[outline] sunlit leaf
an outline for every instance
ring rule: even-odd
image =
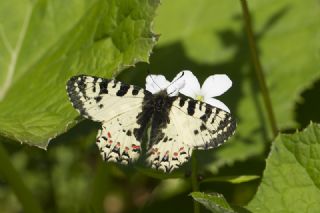
[[[136,0],[132,1],[102,0],[87,1],[83,0],[65,1],[61,0],[39,1],[14,1],[0,1],[0,111],[0,134],[12,139],[38,146],[44,148],[48,145],[48,141],[64,131],[75,123],[75,119],[78,115],[69,103],[65,90],[66,81],[73,75],[81,73],[110,77],[120,72],[123,68],[134,64],[139,61],[148,61],[151,50],[157,38],[151,31],[151,24],[158,1]]]
[[[320,125],[316,124],[310,124],[304,131],[293,134],[280,134],[274,142],[273,146],[266,163],[266,168],[263,175],[262,182],[255,196],[248,206],[248,209],[254,212],[317,212],[320,208],[320,178]]]
[[[217,213],[233,213],[235,212],[230,206],[225,199],[222,194],[214,193],[208,194],[200,192],[192,192],[191,195],[193,198],[195,200],[203,205],[212,212]]]

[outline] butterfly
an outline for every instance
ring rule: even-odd
[[[72,76],[67,83],[66,89],[70,100],[74,108],[85,118],[102,123],[102,125],[98,132],[96,143],[104,161],[115,162],[123,164],[130,164],[136,161],[142,154],[146,156],[146,161],[152,168],[166,172],[170,172],[178,168],[190,159],[193,150],[198,149],[208,149],[215,148],[222,144],[234,133],[236,126],[235,119],[228,112],[200,101],[195,100],[181,94],[174,96],[169,96],[168,92],[164,89],[154,94],[135,85],[129,85],[113,79],[106,79],[98,77],[85,75]],[[147,144],[142,146],[142,139],[149,126],[150,130]]]

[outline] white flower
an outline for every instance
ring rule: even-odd
[[[180,88],[181,90],[184,86],[184,80],[180,80],[183,73],[179,73],[174,79],[171,84],[168,80],[167,82],[166,78],[162,75],[148,75],[146,79],[146,90],[147,90],[153,94],[155,94],[161,91],[162,90],[166,90],[169,96],[174,96],[178,95]]]
[[[214,98],[223,94],[232,86],[232,82],[227,75],[223,74],[218,74],[209,76],[205,81],[201,89],[198,80],[191,71],[185,70],[177,74],[171,83],[162,75],[148,75],[146,79],[146,90],[154,94],[158,93],[162,90],[166,90],[169,96],[175,96],[179,93],[183,94],[197,100],[205,102],[211,105],[219,108],[225,111],[230,112],[229,108],[222,102]]]
[[[232,86],[232,82],[226,74],[220,74],[212,75],[207,78],[203,84],[201,89],[198,80],[191,71],[186,70],[181,72],[176,76],[182,75],[183,72],[183,76],[176,82],[183,81],[184,83],[184,87],[178,91],[181,93],[194,99],[202,101],[219,108],[225,111],[230,112],[229,108],[222,102],[214,98],[223,94]]]

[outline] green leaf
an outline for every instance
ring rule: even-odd
[[[50,140],[75,124],[75,119],[78,115],[69,103],[65,90],[66,81],[72,76],[80,73],[110,77],[117,74],[125,67],[133,65],[139,61],[148,61],[151,50],[157,38],[151,31],[151,23],[159,0],[136,0],[132,1],[102,0],[95,0],[91,1],[81,0],[64,1],[60,0],[38,1],[0,1],[0,112],[0,134],[18,141],[45,148]]]
[[[263,102],[259,92],[259,87],[251,63],[240,3],[236,1],[229,1],[207,0],[199,2],[195,0],[188,1],[178,0],[176,1],[164,1],[155,20],[155,29],[161,34],[159,45],[151,59],[151,71],[161,73],[165,70],[177,72],[183,69],[190,69],[203,81],[207,76],[217,73],[227,73],[233,81],[233,87],[221,97],[235,115],[238,122],[237,132],[233,138],[225,145],[208,155],[202,155],[208,161],[214,163],[206,164],[207,169],[214,173],[223,165],[232,165],[235,160],[244,160],[252,156],[263,154],[265,143],[271,141],[271,136]],[[253,0],[249,2],[259,54],[261,58],[278,125],[282,128],[292,128],[296,127],[294,106],[300,99],[301,92],[312,84],[320,75],[319,46],[320,20],[319,5],[314,1],[286,0],[281,1],[273,0]],[[177,9],[182,5],[184,9]]]
[[[317,212],[320,208],[320,178],[320,124],[310,124],[304,131],[293,134],[280,134],[275,140],[266,163],[266,168],[263,175],[262,182],[255,196],[248,206],[248,209],[254,212]]]
[[[223,195],[216,193],[207,194],[200,192],[192,192],[190,195],[192,196],[194,200],[195,200],[203,205],[212,212],[217,213],[233,213],[236,212],[232,209],[223,196]]]
[[[156,187],[153,191],[153,196],[155,200],[164,200],[169,199],[179,194],[181,194],[189,191],[191,187],[189,182],[186,180],[182,178],[178,178],[174,179],[170,179],[162,180]]]
[[[222,176],[207,178],[200,182],[227,182],[231,183],[236,184],[247,182],[260,178],[259,176],[255,175],[244,175],[240,176]]]

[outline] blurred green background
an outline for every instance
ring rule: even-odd
[[[103,69],[113,67],[103,73],[104,77],[116,76],[118,69],[123,70],[116,78],[124,82],[144,87],[145,78],[149,73],[165,75],[169,81],[181,70],[192,70],[201,83],[210,75],[224,73],[228,75],[233,82],[232,88],[219,98],[228,106],[238,121],[237,132],[229,142],[216,150],[199,151],[198,158],[200,191],[222,193],[230,204],[246,205],[256,192],[260,179],[239,183],[230,183],[226,177],[231,176],[256,175],[261,177],[273,137],[270,130],[268,119],[252,64],[240,5],[239,1],[202,0],[174,1],[164,0],[161,4],[156,6],[152,30],[157,36],[158,40],[150,56],[149,63],[140,62],[133,66],[126,66],[138,61],[146,61],[148,57],[142,53],[132,61],[124,59],[118,64],[104,64],[99,67],[99,59],[85,71],[74,71],[74,73],[101,74]],[[13,141],[9,133],[2,134],[10,137],[1,137],[3,152],[8,154],[10,160],[20,177],[46,212],[193,212],[193,202],[189,194],[192,190],[190,179],[190,163],[177,172],[170,175],[160,175],[140,166],[128,167],[103,163],[95,143],[95,138],[99,124],[85,120],[64,133],[51,140],[46,150]],[[318,1],[281,0],[253,0],[249,3],[259,55],[263,67],[277,122],[281,132],[290,133],[307,126],[311,121],[320,122],[320,60],[320,5]],[[0,175],[0,212],[23,212],[23,208],[7,179],[3,160]],[[68,109],[69,121],[77,116],[69,105],[62,82],[59,91],[61,101]],[[0,116],[0,127],[4,129],[9,122],[6,116],[14,115],[13,108]],[[48,62],[31,68],[46,70],[52,66],[56,69],[57,63]],[[136,3],[138,14],[150,9],[151,1],[133,1],[148,5],[144,9]],[[126,1],[118,5],[113,1],[106,1],[109,7],[126,7]],[[83,63],[98,51],[80,57],[78,64]],[[6,103],[0,101],[0,110],[8,109],[9,98]],[[5,25],[0,25],[2,42],[0,47],[4,48],[3,30]],[[110,32],[96,33],[96,40],[105,36]],[[82,24],[75,31],[81,33],[86,25]],[[31,85],[33,74],[24,77]],[[67,129],[62,125],[55,132],[60,133]],[[152,21],[154,10],[145,16]],[[64,67],[78,68],[65,62]],[[60,72],[67,79],[72,74]],[[4,53],[1,58],[1,66],[6,59]],[[152,45],[149,42],[144,50],[151,49]],[[2,15],[7,5],[1,6]],[[13,95],[22,92],[11,90]],[[18,105],[23,106],[24,101],[18,101]],[[32,113],[32,107],[25,106]],[[105,13],[113,13],[106,8]],[[91,71],[96,67],[101,71]],[[219,181],[212,177],[222,177]],[[135,25],[132,32],[138,31]],[[209,211],[202,207],[201,212]],[[59,10],[53,14],[59,16]],[[150,31],[142,35],[151,35]],[[25,98],[22,94],[18,100]],[[90,14],[84,14],[89,19]],[[69,44],[70,39],[65,41]]]

